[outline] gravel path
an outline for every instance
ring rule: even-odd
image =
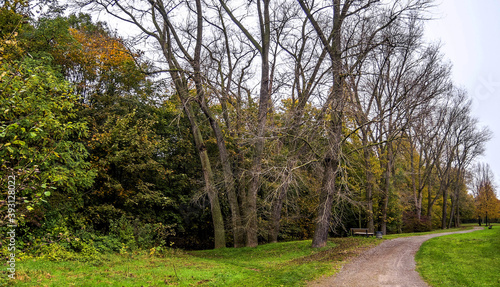
[[[415,270],[416,265],[414,257],[423,242],[431,238],[458,233],[468,233],[482,228],[476,227],[472,230],[443,233],[419,236],[405,237],[385,241],[379,245],[363,253],[351,262],[344,266],[337,275],[311,283],[310,286],[346,286],[359,287],[376,286],[427,287],[428,285],[422,280],[420,276]]]

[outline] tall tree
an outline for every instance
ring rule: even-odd
[[[328,127],[325,132],[328,136],[328,151],[324,157],[324,168],[323,185],[320,197],[320,204],[318,211],[317,224],[313,241],[313,247],[321,247],[325,245],[328,236],[329,222],[331,215],[331,208],[333,200],[333,196],[336,191],[335,180],[338,172],[340,145],[342,141],[342,126],[346,97],[344,86],[345,74],[349,75],[363,60],[367,53],[381,43],[375,39],[384,31],[399,17],[404,17],[413,11],[424,9],[428,6],[429,1],[418,1],[398,2],[386,7],[376,1],[346,1],[334,0],[327,4],[328,8],[299,0],[299,4],[307,18],[317,34],[328,53],[332,66],[332,86],[322,108],[323,114],[321,115]],[[358,54],[353,63],[348,68],[342,64],[342,58],[350,53],[350,42],[344,43],[347,26],[345,24],[349,18],[357,18],[368,19],[372,17],[379,20],[374,28],[364,35],[367,43],[363,52]],[[332,24],[324,25],[318,19],[331,19]]]
[[[497,196],[496,191],[496,187],[494,183],[494,178],[489,165],[483,163],[479,163],[474,166],[472,173],[473,172],[472,188],[475,199],[476,207],[476,216],[480,217],[484,220],[487,215],[490,218],[498,218],[500,215],[500,201]]]
[[[267,117],[270,106],[271,96],[270,52],[271,39],[270,4],[270,0],[257,0],[254,8],[255,14],[258,20],[258,33],[253,34],[245,28],[241,21],[236,18],[233,11],[224,0],[219,0],[220,3],[233,22],[241,31],[252,45],[258,52],[261,59],[260,68],[261,72],[260,83],[259,102],[255,138],[254,153],[250,170],[250,181],[246,198],[246,207],[244,210],[244,214],[246,233],[246,245],[252,247],[258,246],[257,203],[257,198],[261,179],[262,163],[265,141],[265,136]]]

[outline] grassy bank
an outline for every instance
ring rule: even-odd
[[[500,286],[500,226],[494,226],[493,229],[487,229],[464,234],[458,234],[434,238],[425,242],[420,249],[416,256],[417,266],[417,270],[426,281],[434,287],[447,286]]]
[[[325,275],[331,275],[339,269],[343,260],[370,246],[377,244],[377,239],[355,238],[343,238],[331,240],[327,247],[319,249],[310,248],[311,241],[300,241],[262,245],[256,248],[230,248],[191,252],[186,252],[170,250],[161,255],[144,253],[107,255],[103,256],[96,262],[65,261],[59,262],[36,259],[27,259],[16,264],[17,279],[15,286],[163,286],[168,285],[191,286],[302,286],[307,281]]]

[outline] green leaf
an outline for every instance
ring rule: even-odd
[[[51,194],[51,192],[49,191],[47,191],[45,192],[44,193],[45,196],[50,196]]]
[[[16,140],[12,143],[15,144],[23,146],[25,145],[25,142],[21,140]]]

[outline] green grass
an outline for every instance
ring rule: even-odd
[[[75,261],[68,261],[56,262],[37,259],[33,259],[17,262],[16,267],[17,278],[15,286],[164,286],[169,285],[186,286],[303,286],[308,280],[312,280],[325,275],[333,275],[345,260],[368,246],[372,246],[378,243],[377,239],[361,238],[341,238],[330,241],[327,247],[319,249],[310,248],[311,241],[299,241],[262,245],[255,248],[229,248],[193,252],[171,251],[163,257],[150,256],[146,252],[124,255],[104,255],[100,264],[94,264]]]
[[[450,235],[431,239],[425,242],[416,255],[417,270],[421,275],[430,285],[435,287],[446,286],[500,286],[500,226],[494,226],[492,230],[488,229],[476,231],[471,233]]]
[[[398,234],[391,234],[383,236],[384,239],[393,239],[403,237],[418,236],[423,235],[434,234],[450,232],[469,230],[473,228],[473,225],[461,225],[463,226],[458,228],[444,229],[445,230],[439,229],[427,232],[404,233]]]
[[[104,254],[99,262],[62,261],[58,262],[39,259],[30,259],[16,262],[17,281],[12,286],[304,286],[307,282],[323,276],[333,275],[351,258],[367,248],[383,242],[374,238],[350,237],[332,239],[326,248],[312,249],[310,240],[261,245],[255,248],[228,248],[212,250],[185,252],[178,250],[169,250],[162,256],[150,256],[146,251],[129,254]],[[457,231],[462,229],[452,229],[421,233],[387,235],[384,239],[441,232]],[[472,266],[472,272],[483,274],[487,268],[474,266],[479,260],[473,259],[464,265]],[[498,239],[500,228],[484,231],[486,235],[496,231],[496,256],[500,251]],[[492,286],[500,284],[497,280],[494,285],[460,285],[455,283],[433,286]],[[480,242],[489,242],[489,239],[474,240],[474,246],[481,248]],[[443,263],[437,263],[439,268],[429,266],[430,271],[442,270]],[[493,266],[499,270],[499,266],[490,262],[488,266]],[[455,267],[455,263],[451,261],[450,268]],[[6,273],[0,271],[1,276],[6,277]],[[461,276],[459,282],[467,282]],[[450,249],[440,247],[441,252],[445,249]],[[437,276],[431,273],[429,277]],[[437,258],[444,257],[438,254]],[[490,249],[483,252],[488,253]]]

